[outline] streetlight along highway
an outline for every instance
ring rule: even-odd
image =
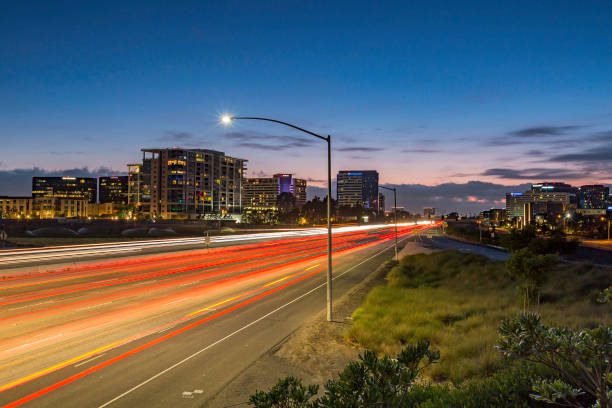
[[[310,135],[327,142],[327,156],[328,160],[327,167],[328,178],[327,183],[327,188],[328,192],[327,199],[327,217],[328,239],[328,257],[327,280],[327,321],[332,321],[332,235],[331,212],[331,135],[323,136],[286,122],[268,118],[258,117],[242,117],[226,115],[221,116],[221,122],[225,125],[230,125],[233,120],[254,120],[271,122],[283,125],[297,130]]]

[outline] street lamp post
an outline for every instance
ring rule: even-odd
[[[271,122],[287,126],[325,141],[327,142],[327,172],[328,180],[327,215],[328,243],[328,254],[327,283],[327,321],[332,321],[332,234],[331,211],[331,136],[329,135],[325,137],[315,133],[285,122],[268,118],[258,117],[241,117],[224,115],[221,119],[222,123],[228,125],[234,120],[255,120]]]
[[[394,211],[395,233],[395,258],[397,262],[399,262],[398,255],[398,240],[397,219],[397,199],[396,188],[392,188],[381,186],[378,187],[381,188],[388,190],[393,191],[394,195]]]

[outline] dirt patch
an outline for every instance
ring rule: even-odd
[[[321,313],[287,337],[284,341],[272,348],[231,382],[212,399],[206,402],[203,406],[213,408],[240,406],[246,406],[250,395],[257,390],[269,389],[281,378],[291,375],[302,379],[305,384],[319,384],[321,393],[328,379],[335,377],[349,363],[355,360],[363,350],[347,342],[344,336],[351,323],[351,315],[363,302],[368,293],[376,286],[386,284],[385,276],[389,268],[386,262],[363,281],[334,303],[334,322],[327,322],[325,312]],[[435,251],[425,247],[419,242],[407,242],[400,252],[400,257],[416,253],[427,253]]]

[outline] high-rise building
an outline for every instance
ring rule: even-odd
[[[532,193],[547,193],[560,192],[576,194],[578,192],[577,188],[565,183],[559,182],[540,182],[542,183],[532,184],[531,189]]]
[[[140,196],[141,192],[141,164],[127,164],[128,170],[128,189],[127,196],[128,204],[134,206],[138,208],[141,206],[141,200]],[[150,199],[150,193],[148,198]]]
[[[128,176],[110,176],[106,177],[98,177],[99,199],[99,203],[105,204],[103,203],[127,204],[128,198]]]
[[[307,184],[306,180],[294,178],[292,174],[276,174],[272,177],[277,180],[278,186],[278,195],[284,193],[288,193],[292,195],[295,199],[296,206],[300,208],[305,204],[307,199],[306,190]]]
[[[353,207],[360,206],[365,209],[372,209],[379,212],[378,197],[378,185],[379,175],[377,171],[371,170],[352,170],[350,171],[339,171],[337,177],[337,197],[339,206],[349,206]]]
[[[97,180],[94,178],[68,177],[38,177],[36,176],[32,178],[32,194],[33,198],[49,198],[72,199],[80,200],[85,199],[90,203],[96,203],[97,199]]]
[[[243,176],[247,160],[227,156],[222,152],[204,149],[163,148],[159,149],[140,149],[143,153],[143,162],[138,171],[138,180],[133,184],[139,184],[137,195],[141,213],[152,218],[159,217],[170,219],[195,219],[207,214],[240,214],[242,207]],[[131,186],[129,187],[130,201],[134,196]],[[131,166],[131,176],[135,174]]]
[[[294,178],[292,174],[283,173],[285,174],[276,174],[268,178],[246,178],[244,182],[243,197],[243,207],[254,209],[278,209],[278,198],[282,193],[290,194],[295,202],[295,206],[301,208],[306,202],[306,180]]]
[[[580,187],[579,196],[579,208],[584,209],[607,209],[608,206],[611,205],[609,201],[609,187],[602,185],[584,185]]]

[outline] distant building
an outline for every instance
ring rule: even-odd
[[[423,211],[423,213],[424,217],[429,218],[435,216],[435,208],[429,207],[425,207]]]
[[[306,180],[302,179],[298,179],[294,178],[292,174],[276,174],[272,177],[278,182],[278,194],[287,193],[291,194],[295,199],[296,206],[300,208],[305,204],[307,199],[306,190],[307,184]]]
[[[572,186],[568,184],[560,182],[541,182],[543,183],[532,184],[531,189],[532,193],[545,193],[562,192],[566,193],[577,194],[578,188]]]
[[[103,204],[108,203],[123,204],[127,204],[128,200],[128,182],[129,176],[110,176],[106,177],[98,177],[99,199],[99,203]]]
[[[84,199],[91,203],[97,203],[97,180],[93,178],[67,177],[38,177],[36,176],[32,178],[32,198],[50,198],[71,199],[80,200]]]
[[[506,193],[506,211],[508,220],[518,220],[522,226],[533,222],[537,220],[543,221],[548,220],[559,219],[563,213],[572,212],[577,208],[578,196],[579,189],[565,183],[549,182],[533,184],[530,191],[511,193]]]
[[[581,209],[607,209],[608,206],[611,205],[609,199],[609,187],[602,185],[584,185],[580,187],[579,194],[579,203],[578,207]]]
[[[152,218],[159,217],[167,219],[196,219],[208,214],[240,214],[242,207],[243,176],[247,160],[226,156],[224,152],[202,149],[163,148],[159,149],[140,149],[143,153],[143,161],[141,166],[129,165],[130,177],[128,192],[130,203],[135,199],[140,205],[141,214]]]
[[[244,182],[243,197],[243,207],[251,209],[273,209],[275,210],[279,208],[279,196],[284,193],[290,195],[294,203],[293,206],[300,208],[306,203],[306,180],[293,178],[292,174],[283,173],[285,174],[276,174],[271,177],[249,178],[245,178]]]
[[[142,164],[127,164],[128,170],[128,174],[127,199],[128,205],[132,205],[139,208],[141,204],[141,171]],[[148,191],[147,199],[150,199],[150,191]]]
[[[337,197],[339,207],[348,206],[353,207],[360,206],[365,209],[371,209],[377,212],[380,211],[378,200],[378,187],[379,175],[377,171],[371,170],[352,170],[350,171],[339,171],[337,177]]]
[[[483,221],[492,225],[500,226],[507,218],[507,213],[505,209],[498,209],[492,208],[492,209],[481,212],[480,217]]]
[[[14,196],[16,197],[4,196],[0,196],[0,219],[25,218],[33,217],[35,215],[34,208],[34,202],[32,197]]]

